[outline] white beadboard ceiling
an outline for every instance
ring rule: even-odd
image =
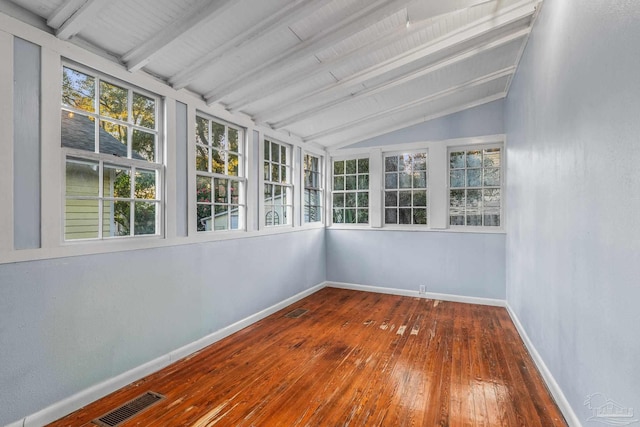
[[[199,94],[208,104],[217,103],[230,111],[246,113],[258,124],[295,135],[305,142],[313,142],[329,148],[337,148],[398,129],[505,97],[542,0],[65,0],[0,0],[20,7],[45,21],[57,37],[108,53],[133,72],[141,69],[166,81],[167,85]]]

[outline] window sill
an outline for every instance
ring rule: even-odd
[[[371,231],[391,231],[412,232],[433,232],[456,233],[490,234],[506,234],[506,231],[502,228],[490,229],[478,228],[476,227],[467,229],[465,228],[448,228],[444,229],[436,228],[431,228],[427,226],[414,226],[390,225],[379,227],[372,227],[368,225],[363,225],[353,224],[347,225],[343,224],[327,226],[327,230],[348,230]]]

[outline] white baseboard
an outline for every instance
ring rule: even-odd
[[[193,342],[103,382],[97,384],[13,423],[6,427],[39,427],[54,421],[129,384],[161,369],[176,361],[204,348],[308,296],[325,287],[326,282],[323,282],[265,309]]]
[[[382,287],[340,282],[325,282],[325,285],[329,287],[378,293],[415,297],[454,302],[505,307],[506,300],[477,297],[462,296],[450,294],[445,294],[428,292],[421,295],[418,291],[412,291],[403,289]]]
[[[578,418],[552,374],[546,365],[527,334],[518,317],[507,303],[506,307],[511,318],[528,351],[542,376],[549,390],[554,398],[556,403],[564,416],[567,423],[572,427],[582,427],[582,423]]]

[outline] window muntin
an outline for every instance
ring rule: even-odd
[[[208,231],[237,230],[245,229],[246,215],[245,195],[246,181],[244,174],[244,130],[218,120],[210,119],[201,115],[196,115],[196,199],[197,207],[196,211],[197,231],[202,232]]]
[[[318,222],[322,221],[323,192],[322,185],[322,158],[311,154],[305,154],[303,163],[304,173],[304,223]]]
[[[99,239],[127,236],[160,235],[162,168],[160,162],[158,115],[159,98],[120,83],[114,83],[96,73],[84,72],[63,65],[61,108],[61,145],[65,153],[65,179],[64,240]]]
[[[384,155],[384,224],[404,224],[427,225],[427,155],[425,151],[420,153],[409,153]]]
[[[497,227],[501,226],[501,205],[502,201],[501,192],[501,147],[488,148],[456,149],[449,152],[449,170],[450,174],[449,185],[449,222],[451,226],[476,226]]]
[[[291,224],[293,206],[292,187],[290,179],[291,175],[291,150],[289,146],[269,139],[264,139],[264,200],[264,223],[266,227]]]
[[[333,160],[333,177],[332,210],[333,223],[338,224],[369,224],[369,158],[357,158],[359,159],[339,160]]]

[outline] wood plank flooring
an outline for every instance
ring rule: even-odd
[[[95,419],[147,391],[153,391],[165,395],[165,399],[120,425],[125,426],[256,426],[567,426],[551,397],[504,308],[465,304],[331,288],[324,289],[193,355],[89,405],[50,425],[55,426],[87,426]],[[287,318],[286,314],[297,308],[310,310],[299,318]]]

